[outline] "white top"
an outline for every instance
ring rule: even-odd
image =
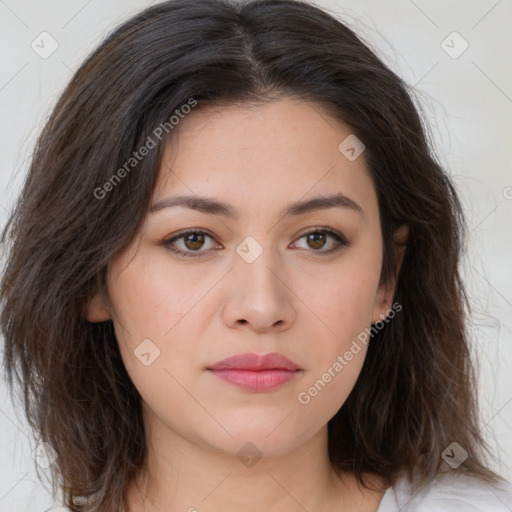
[[[386,490],[378,508],[377,512],[512,512],[512,483],[505,481],[492,487],[477,479],[454,470],[450,472],[439,474],[429,483],[420,488],[413,494],[411,490],[411,485],[404,472],[398,479],[396,484]],[[46,512],[70,512],[66,507],[53,507]]]
[[[491,487],[480,480],[462,473],[456,470],[451,470],[450,472],[439,474],[430,482],[417,489],[416,493],[411,493],[411,484],[404,474],[401,475],[394,486],[387,489],[381,501],[377,512],[512,512],[512,483],[506,481]]]

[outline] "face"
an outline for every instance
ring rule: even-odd
[[[348,127],[333,120],[311,103],[287,99],[249,108],[234,106],[193,111],[180,122],[178,136],[167,146],[150,212],[133,242],[108,268],[109,308],[97,297],[89,306],[89,321],[113,320],[121,354],[129,375],[142,396],[146,419],[196,444],[234,455],[249,441],[266,456],[286,453],[316,434],[342,406],[356,382],[366,355],[366,344],[359,342],[359,351],[339,369],[340,362],[358,336],[390,310],[393,289],[379,282],[382,260],[382,241],[376,192],[362,156],[349,160],[338,146],[352,133]],[[275,387],[249,389],[225,380],[208,368],[229,357],[249,352],[257,354],[279,353],[295,363],[300,371],[269,371],[258,382],[279,382],[280,377],[291,377]],[[171,206],[169,198],[186,195],[226,203],[227,208]],[[339,194],[338,202],[325,208],[295,208],[288,212],[288,206]],[[254,372],[238,372],[238,380],[255,384]],[[324,384],[308,392],[320,378]]]

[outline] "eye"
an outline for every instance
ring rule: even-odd
[[[336,231],[329,228],[320,227],[301,236],[298,240],[306,239],[307,248],[312,248],[314,252],[325,254],[336,251],[343,247],[349,246],[349,244],[345,237]],[[319,250],[324,248],[329,238],[334,241],[329,249],[325,250]]]
[[[188,257],[193,257],[197,255],[193,253],[208,252],[204,250],[202,251],[198,250],[203,246],[206,237],[213,240],[213,237],[204,231],[194,230],[189,230],[164,241],[163,245],[173,252]],[[170,246],[174,245],[176,241],[183,242],[182,248],[171,248]]]
[[[172,252],[187,257],[193,257],[198,256],[202,253],[209,252],[212,247],[201,250],[204,246],[206,239],[214,240],[212,235],[204,231],[198,230],[188,230],[170,238],[162,242],[165,247]],[[316,228],[312,231],[308,232],[301,236],[298,240],[306,239],[306,242],[312,251],[322,254],[328,254],[350,245],[344,236],[336,231],[329,228]],[[321,250],[326,246],[326,242],[329,238],[334,241],[329,249],[325,250]]]

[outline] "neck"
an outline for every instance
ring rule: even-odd
[[[205,446],[170,430],[160,422],[152,422],[148,432],[148,462],[128,489],[125,512],[215,512],[220,510],[224,512],[245,511],[277,510],[281,512],[305,510],[325,511],[340,510],[356,510],[373,512],[377,510],[385,488],[382,480],[375,476],[370,481],[378,486],[378,492],[358,487],[352,473],[336,473],[330,464],[327,449],[327,425],[292,451],[280,455],[259,457],[248,447],[239,455],[222,452],[211,446]]]

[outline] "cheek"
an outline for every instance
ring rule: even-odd
[[[163,339],[167,337],[175,326],[192,310],[202,293],[201,276],[193,271],[182,272],[170,269],[164,257],[146,257],[141,250],[136,259],[127,265],[120,261],[115,267],[123,269],[109,285],[114,308],[119,323],[126,326],[132,340],[153,336],[157,339]]]
[[[339,266],[331,271],[329,279],[317,279],[322,285],[315,288],[315,292],[308,295],[308,304],[320,320],[318,327],[319,336],[312,355],[309,375],[301,389],[304,394],[304,401],[308,402],[308,414],[327,416],[336,412],[344,402],[353,388],[358,378],[365,359],[369,340],[368,332],[380,274],[380,259],[377,251],[361,250],[340,261]]]
[[[329,275],[317,276],[316,282],[321,284],[311,288],[309,278],[303,282],[302,296],[307,297],[306,303],[329,328],[325,333],[336,337],[340,342],[348,337],[356,335],[371,323],[371,316],[376,295],[380,273],[380,259],[371,257],[354,255],[329,269]]]
[[[205,308],[210,307],[209,311],[215,311],[211,290],[218,279],[219,272],[214,269],[210,273],[188,264],[186,272],[170,265],[165,251],[148,254],[141,247],[137,257],[116,263],[114,270],[121,269],[108,284],[117,322],[114,323],[120,352],[126,369],[135,385],[148,404],[161,401],[161,390],[165,389],[169,396],[178,401],[189,399],[178,383],[187,383],[191,377],[191,368],[201,368],[201,351],[198,345],[204,337],[204,322]],[[140,356],[149,352],[145,359],[154,360],[148,367]]]
[[[312,422],[319,422],[323,425],[332,418],[345,402],[356,383],[361,371],[366,355],[366,346],[361,342],[352,343],[340,343],[338,350],[334,350],[315,368],[310,371],[308,376],[304,379],[304,383],[300,388],[296,398],[302,415],[310,418]]]
[[[115,316],[114,324],[120,352],[125,366],[135,385],[144,396],[144,390],[149,394],[148,401],[153,391],[157,392],[161,382],[168,382],[171,378],[164,370],[172,368],[171,359],[186,360],[194,349],[194,333],[187,332],[183,343],[173,343],[183,324],[183,320],[193,307],[186,298],[186,283],[182,283],[178,277],[171,280],[156,261],[149,263],[143,256],[138,260],[134,259],[128,266],[120,261],[117,268],[123,269],[109,284],[110,295]]]

